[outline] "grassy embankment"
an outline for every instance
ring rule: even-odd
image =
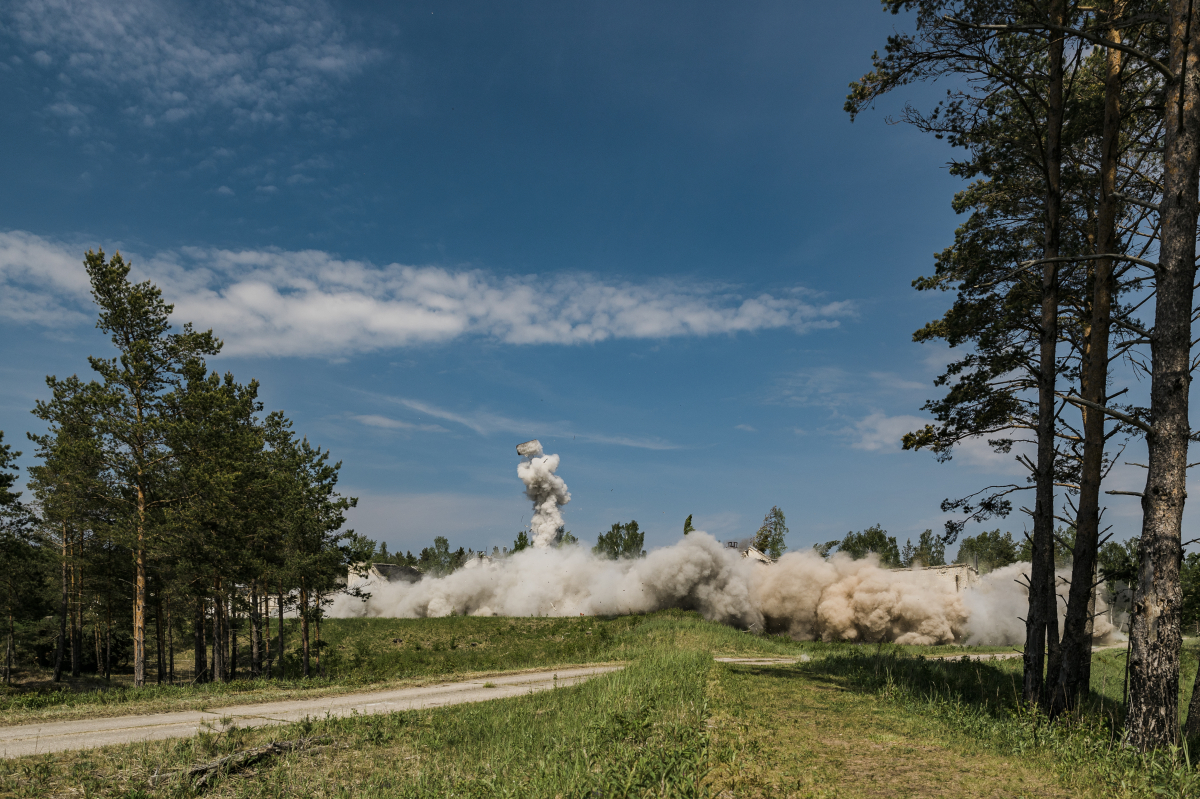
[[[321,720],[271,729],[222,729],[178,740],[0,762],[0,793],[28,796],[191,796],[197,789],[179,778],[149,788],[150,777],[267,741],[318,735],[330,736],[327,749],[285,755],[241,773],[221,776],[203,793],[221,797],[538,796],[1109,796],[1196,795],[1193,773],[1166,755],[1146,760],[1113,744],[1110,725],[1118,723],[1124,652],[1110,651],[1097,655],[1095,688],[1103,695],[1072,724],[1052,727],[1020,710],[1014,698],[1020,662],[965,662],[924,659],[901,647],[806,644],[751,636],[675,612],[610,620],[454,619],[407,623],[427,654],[408,661],[411,675],[440,663],[467,672],[508,665],[534,666],[537,657],[566,661],[627,660],[629,668],[584,684],[510,700],[382,716]],[[395,674],[383,654],[348,643],[371,635],[372,622],[349,622],[341,651],[370,681]],[[709,654],[809,655],[810,662],[769,667],[715,664]],[[456,647],[432,648],[433,630],[450,631]],[[457,640],[465,622],[490,641]]]

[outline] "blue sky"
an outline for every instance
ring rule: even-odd
[[[685,516],[722,539],[749,535],[773,504],[787,513],[793,549],[879,523],[902,540],[942,524],[941,499],[1023,476],[1010,459],[969,446],[948,466],[898,448],[899,436],[922,422],[919,409],[948,352],[911,343],[911,332],[941,312],[950,296],[921,296],[910,287],[954,232],[947,146],[887,120],[906,101],[927,102],[938,90],[919,86],[851,123],[841,108],[848,86],[902,18],[887,16],[873,0],[838,3],[210,3],[11,0],[0,11],[0,125],[7,150],[0,166],[0,268],[0,429],[18,446],[38,423],[29,413],[47,374],[87,374],[86,355],[103,355],[80,261],[86,248],[119,249],[176,304],[176,319],[215,329],[227,348],[210,366],[262,382],[262,400],[343,462],[342,485],[360,500],[353,526],[393,548],[418,549],[440,534],[474,549],[509,544],[531,513],[516,476],[515,444],[534,436],[563,457],[560,472],[572,491],[567,527],[587,540],[616,521],[639,520],[652,547],[677,538]],[[1138,532],[1137,500],[1118,496],[1106,517],[1119,539]],[[1139,474],[1121,467],[1110,480],[1113,488],[1138,488]],[[1019,534],[1025,519],[1016,514],[1001,525]]]

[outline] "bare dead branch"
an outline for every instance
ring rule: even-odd
[[[1153,434],[1151,427],[1142,421],[1125,413],[1111,409],[1105,406],[1084,399],[1075,395],[1068,395],[1064,398],[1069,402],[1096,410],[1142,430],[1148,434]]]

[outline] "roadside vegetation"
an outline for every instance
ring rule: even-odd
[[[1200,787],[1183,748],[1142,754],[1121,745],[1124,650],[1104,650],[1094,656],[1092,696],[1068,720],[1051,724],[1020,701],[1020,660],[963,661],[968,648],[807,642],[753,635],[678,611],[610,619],[531,619],[345,620],[328,623],[330,648],[341,647],[340,671],[312,689],[341,691],[391,677],[429,681],[500,669],[620,660],[628,667],[579,685],[512,699],[391,715],[311,720],[281,727],[244,729],[222,724],[191,738],[0,761],[0,796],[225,797],[692,796],[1192,796]],[[313,745],[212,776],[204,784],[184,773],[190,767],[275,741],[306,740]],[[247,682],[245,693],[203,694],[239,683],[198,686],[159,699],[164,707],[199,696],[241,702],[259,690],[299,690],[299,685],[270,686]],[[714,663],[713,655],[797,657],[794,666]],[[59,710],[92,713],[102,707],[83,696]],[[1189,648],[1185,685],[1190,687],[1197,659]],[[7,724],[24,713],[46,712],[10,706]]]

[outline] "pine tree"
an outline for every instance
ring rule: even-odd
[[[134,557],[133,644],[134,685],[140,687],[146,682],[146,634],[150,561],[162,548],[161,530],[154,515],[173,498],[160,496],[157,489],[173,466],[174,456],[166,442],[172,421],[165,408],[166,396],[181,386],[185,365],[218,352],[221,346],[210,331],[196,332],[186,323],[181,333],[170,333],[169,317],[174,307],[163,302],[160,291],[149,282],[131,283],[128,278],[130,268],[117,252],[109,262],[102,252],[88,252],[84,261],[92,287],[92,296],[100,310],[98,328],[109,335],[119,354],[111,359],[89,357],[89,363],[103,382],[91,385],[89,399],[111,489],[104,498],[110,512],[119,518],[118,526]]]
[[[594,554],[613,560],[622,559],[632,559],[644,557],[646,553],[643,549],[644,539],[644,533],[640,531],[638,523],[634,520],[624,524],[614,523],[608,532],[599,534],[596,545],[592,550]]]
[[[765,516],[762,524],[756,533],[753,545],[761,552],[776,560],[786,551],[784,539],[788,531],[784,514],[777,506],[773,506]]]

